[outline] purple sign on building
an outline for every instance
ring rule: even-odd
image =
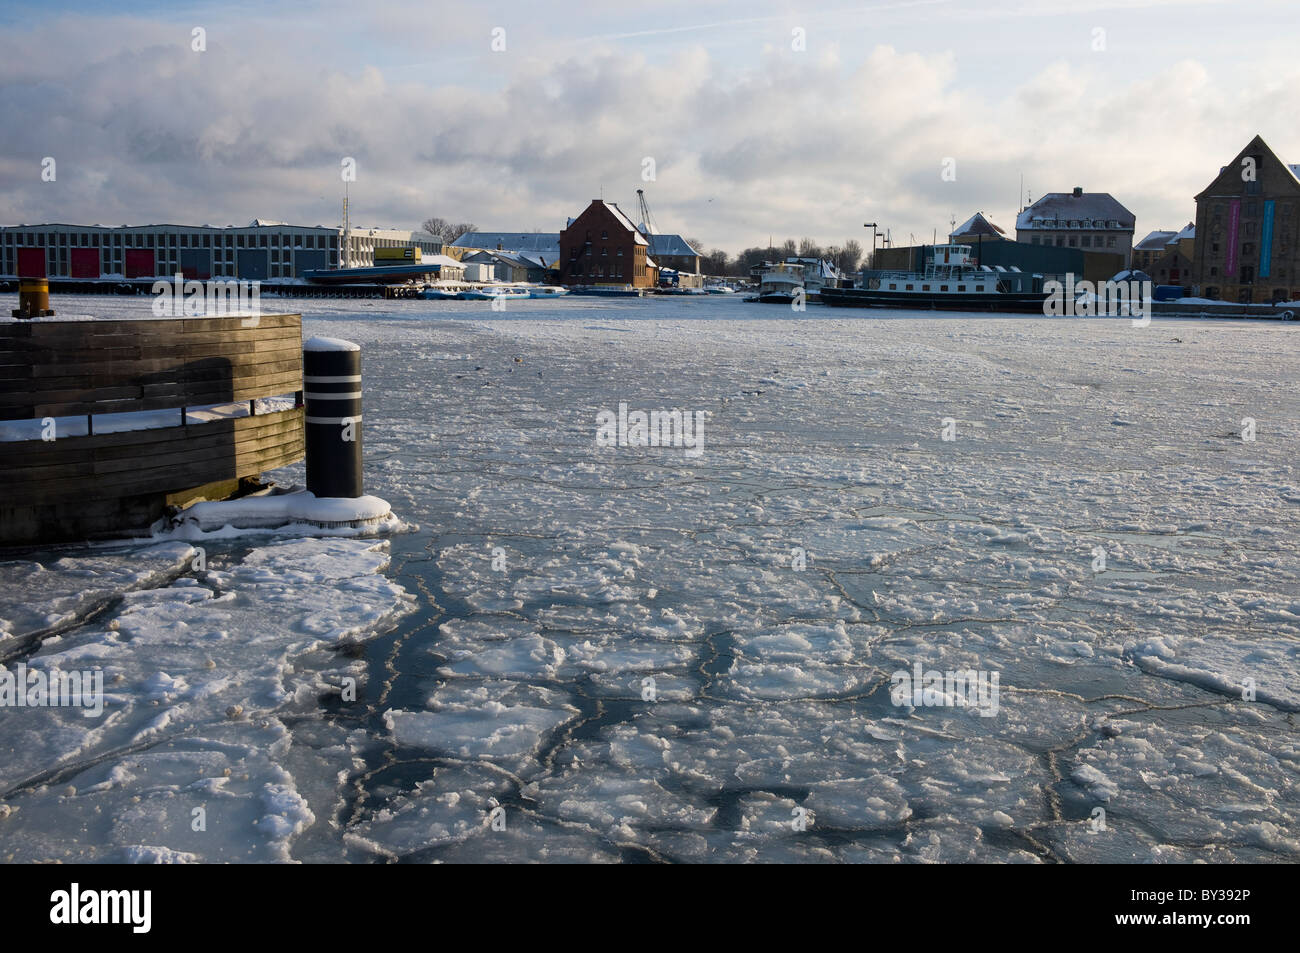
[[[1225,276],[1235,276],[1238,262],[1238,238],[1241,209],[1241,200],[1233,200],[1230,204],[1230,212],[1227,242],[1225,270]]]

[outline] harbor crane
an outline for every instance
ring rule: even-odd
[[[653,220],[644,195],[644,190],[638,188],[636,191],[638,199],[638,206],[640,219],[640,223],[639,227],[642,234],[648,237],[654,233],[654,229],[652,226]]]

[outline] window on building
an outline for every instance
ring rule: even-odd
[[[1070,236],[1068,243],[1069,247],[1077,247],[1077,236]]]
[[[601,240],[608,240],[608,233],[606,230],[602,230],[601,235]]]
[[[1086,248],[1092,247],[1090,246],[1092,241],[1091,236],[1086,235],[1082,236],[1081,243],[1081,247]]]
[[[1112,248],[1116,246],[1116,240],[1115,236],[1108,236],[1107,241],[1107,247]]]

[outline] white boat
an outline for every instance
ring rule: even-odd
[[[971,246],[963,243],[933,246],[922,271],[862,271],[862,287],[851,289],[825,287],[820,295],[824,304],[835,306],[885,308],[908,308],[957,311],[1044,312],[1046,297],[1043,275],[1023,273],[1016,267],[1009,270],[996,266],[980,265],[973,259]]]
[[[709,294],[735,294],[735,289],[727,285],[709,285],[704,290]]]
[[[564,296],[569,293],[568,289],[560,286],[537,286],[528,288],[528,296],[531,298],[554,298]]]
[[[819,300],[822,289],[827,287],[834,288],[841,286],[841,276],[832,263],[824,259],[812,258],[795,258],[786,258],[786,264],[795,264],[803,266],[803,284],[807,300]]]
[[[796,295],[804,290],[803,273],[803,265],[787,262],[778,262],[767,266],[762,273],[757,296],[751,299],[759,302],[789,304],[795,300]]]
[[[482,300],[509,299],[525,299],[530,297],[529,292],[525,289],[507,286],[490,286],[477,289],[464,291],[457,295],[458,300]]]
[[[426,288],[417,293],[418,298],[426,300],[454,300],[457,296],[457,292],[444,289],[434,288]]]

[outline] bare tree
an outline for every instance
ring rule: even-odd
[[[478,227],[471,223],[455,223],[440,217],[431,217],[423,222],[421,227],[426,232],[439,238],[446,244],[450,244],[463,234],[467,232],[477,231]]]
[[[862,258],[863,250],[861,244],[853,239],[849,239],[840,250],[840,257],[838,263],[839,270],[844,273],[850,273],[858,270]]]
[[[731,273],[743,277],[748,277],[751,269],[772,257],[769,253],[769,248],[756,246],[742,250],[731,262]]]
[[[723,275],[728,273],[729,256],[723,249],[714,249],[701,258],[701,266],[703,273],[711,275]]]
[[[808,258],[821,258],[823,255],[823,250],[813,239],[805,237],[800,242],[799,247],[798,256]]]

